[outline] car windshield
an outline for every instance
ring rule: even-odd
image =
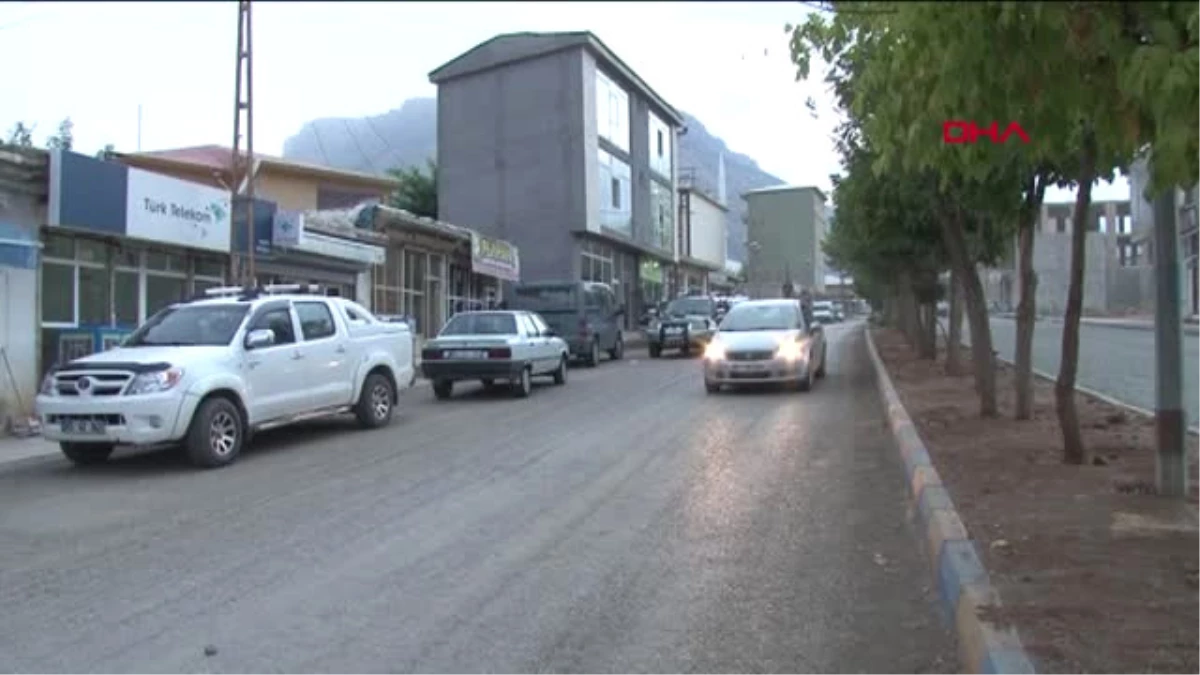
[[[724,332],[745,331],[783,330],[790,330],[796,328],[798,324],[798,315],[796,309],[789,305],[779,304],[769,305],[740,305],[733,307],[720,324],[720,330]]]
[[[530,311],[546,314],[575,312],[577,304],[576,297],[576,288],[572,286],[558,286],[556,287],[518,287],[515,291],[514,306]]]
[[[249,304],[176,305],[164,309],[153,316],[139,328],[123,343],[123,347],[160,346],[190,346],[194,345],[223,346],[230,344],[241,325],[249,308]]]
[[[473,335],[517,335],[517,328],[514,315],[506,313],[465,313],[456,315],[449,320],[439,335],[444,336]]]
[[[665,314],[678,316],[689,315],[701,315],[708,316],[712,314],[714,306],[712,300],[707,298],[680,298],[672,301],[668,304],[665,310]]]

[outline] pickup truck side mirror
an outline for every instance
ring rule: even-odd
[[[249,332],[246,336],[244,343],[246,350],[254,350],[259,349],[273,345],[275,340],[274,332],[269,329],[256,329]]]

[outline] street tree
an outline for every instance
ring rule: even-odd
[[[48,137],[46,143],[46,148],[50,149],[71,150],[74,144],[73,127],[75,126],[69,117],[61,121],[57,129],[56,133]]]
[[[390,205],[420,216],[436,219],[438,214],[437,191],[437,166],[433,159],[429,159],[424,171],[418,167],[398,168],[387,171],[390,176],[400,181],[400,186],[389,198]]]
[[[936,55],[931,49],[917,47],[927,39],[922,35],[909,36],[907,23],[916,23],[903,3],[830,3],[834,10],[833,17],[811,14],[803,25],[792,27],[792,54],[800,79],[808,76],[814,56],[827,64],[826,81],[831,84],[841,109],[856,121],[854,135],[865,138],[879,151],[874,168],[877,172],[933,170],[941,179],[929,195],[939,203],[937,220],[956,280],[964,293],[972,336],[973,361],[981,414],[989,416],[997,414],[994,365],[986,302],[975,262],[980,242],[1000,241],[1003,248],[1003,239],[970,228],[998,226],[1006,231],[1011,225],[1003,217],[1002,204],[1011,203],[1020,192],[1007,193],[1012,175],[977,169],[973,172],[942,170],[937,161],[943,121],[958,118],[932,88],[937,82],[935,64],[924,63]],[[913,72],[907,74],[898,64],[903,64]]]
[[[9,131],[7,135],[7,144],[23,147],[33,147],[33,127],[28,126],[23,122],[17,121]]]

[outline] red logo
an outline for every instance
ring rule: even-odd
[[[948,144],[974,144],[982,137],[989,138],[993,144],[1003,144],[1014,134],[1020,138],[1023,143],[1030,143],[1030,137],[1017,121],[1012,122],[1001,132],[998,123],[993,121],[986,127],[980,127],[976,122],[951,120],[943,123],[943,141]]]

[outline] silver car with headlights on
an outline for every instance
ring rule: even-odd
[[[703,361],[705,387],[708,393],[718,392],[723,385],[766,384],[786,384],[802,391],[810,389],[814,379],[825,376],[826,346],[824,331],[819,323],[807,321],[799,301],[786,299],[744,301],[730,308],[705,350]]]

